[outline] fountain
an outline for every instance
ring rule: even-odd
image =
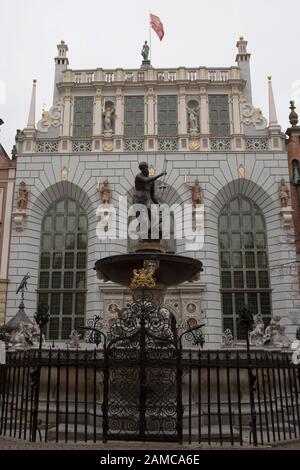
[[[167,254],[162,239],[161,221],[159,221],[159,239],[151,239],[151,227],[148,231],[148,238],[139,240],[133,249],[133,253],[106,257],[96,262],[94,269],[96,270],[98,278],[105,281],[111,281],[126,287],[130,287],[133,291],[142,290],[144,293],[151,290],[153,295],[158,299],[157,292],[161,293],[160,300],[162,303],[164,291],[172,286],[177,286],[185,282],[192,282],[198,280],[200,272],[203,270],[201,261],[193,258],[172,254]],[[156,176],[149,176],[149,171],[148,164],[144,162],[139,165],[141,173],[136,176],[135,181],[135,191],[133,199],[133,203],[145,206],[148,214],[147,227],[151,226],[151,205],[159,203],[155,197],[155,189],[154,185],[155,181],[167,173],[164,172]]]

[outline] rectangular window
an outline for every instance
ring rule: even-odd
[[[73,137],[78,138],[89,138],[92,136],[93,114],[93,97],[89,96],[84,97],[75,97],[74,106],[73,132]]]
[[[210,127],[210,132],[212,136],[219,136],[221,137],[230,135],[229,108],[228,95],[209,95],[209,105]]]
[[[178,117],[177,96],[158,96],[158,135],[162,137],[168,137],[173,136],[171,137],[177,136],[178,132]]]
[[[144,96],[125,96],[125,104],[124,102],[125,110],[124,109],[125,122],[124,133],[126,138],[139,137],[144,137]]]

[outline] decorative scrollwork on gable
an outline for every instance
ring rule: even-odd
[[[256,130],[263,130],[268,128],[268,123],[267,119],[263,116],[262,112],[259,108],[255,108],[252,104],[246,101],[246,97],[244,95],[241,99],[241,105],[242,121],[245,125],[249,125],[253,124],[255,126]]]
[[[37,123],[37,130],[40,132],[44,133],[48,132],[49,128],[52,127],[57,128],[61,124],[62,110],[62,104],[59,102],[48,111],[43,111],[42,115],[42,119]]]

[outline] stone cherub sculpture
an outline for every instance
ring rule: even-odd
[[[21,321],[17,324],[10,337],[8,343],[8,347],[12,349],[29,349],[33,347],[38,347],[40,339],[40,329],[38,325],[35,321],[31,323],[25,323]],[[45,342],[45,338],[42,334],[42,344],[46,343]]]
[[[264,322],[261,315],[259,314],[258,314],[254,316],[254,326],[253,331],[251,331],[249,335],[250,345],[255,346],[260,346],[265,344],[269,339],[266,337],[265,332],[265,327]]]
[[[270,345],[275,347],[286,348],[284,347],[289,347],[290,343],[289,339],[285,336],[285,326],[284,326],[280,323],[282,318],[278,316],[271,318],[270,325],[266,328],[265,333],[266,339],[270,339]]]
[[[267,345],[271,347],[280,348],[284,348],[289,347],[290,341],[285,335],[285,327],[281,323],[281,317],[277,316],[272,318],[269,325],[266,329],[261,314],[257,314],[254,318],[254,326],[253,331],[250,332],[249,336],[250,344],[253,346],[258,346]]]
[[[284,179],[282,179],[279,188],[279,195],[281,206],[282,208],[286,208],[288,206],[289,196],[290,192],[288,187]]]
[[[78,349],[80,346],[80,339],[82,335],[77,332],[77,330],[72,330],[70,336],[69,334],[70,342],[66,344],[71,348]]]
[[[26,210],[28,205],[28,195],[29,193],[25,182],[23,181],[22,181],[19,186],[18,197],[18,209],[22,211]]]

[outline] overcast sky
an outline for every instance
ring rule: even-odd
[[[251,64],[254,105],[261,108],[266,116],[268,109],[267,86],[267,75],[272,75],[279,120],[285,132],[288,125],[289,101],[292,97],[297,99],[300,113],[300,79],[299,34],[300,0],[213,0],[56,0],[0,0],[1,41],[0,50],[0,117],[6,122],[0,129],[0,141],[9,154],[13,145],[16,128],[25,128],[28,115],[32,78],[37,78],[37,120],[40,116],[43,105],[48,109],[52,103],[54,67],[57,43],[63,38],[69,46],[70,68],[92,68],[139,67],[142,59],[140,54],[143,42],[149,37],[149,10],[160,17],[164,25],[165,35],[162,43],[153,32],[152,39],[152,63],[153,67],[202,66],[214,67],[235,65],[236,41],[242,35],[249,41],[248,48],[252,55]]]

